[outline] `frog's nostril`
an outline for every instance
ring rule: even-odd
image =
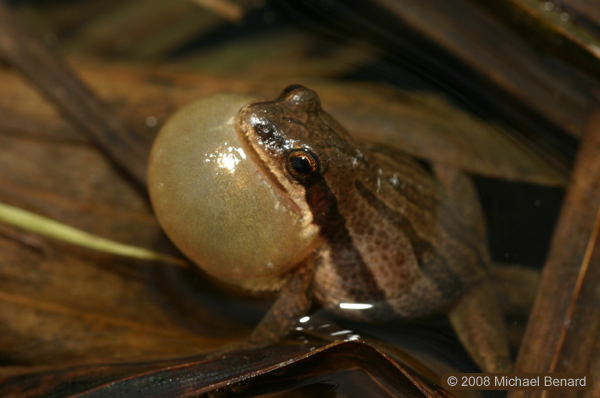
[[[257,134],[260,140],[264,142],[272,138],[274,134],[275,131],[272,125],[261,123],[260,124],[256,124],[254,127]]]

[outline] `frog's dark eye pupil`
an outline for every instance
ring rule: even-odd
[[[296,179],[301,181],[305,181],[315,176],[320,173],[320,167],[321,169],[319,158],[312,152],[306,149],[297,149],[292,151],[287,155],[286,167],[291,176]]]
[[[290,159],[292,168],[294,169],[296,173],[305,175],[311,173],[313,169],[310,160],[305,156],[299,155],[301,156],[295,156]]]
[[[281,94],[281,97],[285,97],[286,96],[290,93],[297,90],[306,88],[304,86],[297,84],[293,84],[286,87]]]

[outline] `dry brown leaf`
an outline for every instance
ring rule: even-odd
[[[203,352],[230,341],[232,337],[243,338],[251,327],[235,321],[218,320],[216,314],[207,311],[198,321],[212,324],[221,337],[198,335],[174,323],[169,313],[160,308],[156,293],[149,289],[148,280],[161,266],[139,263],[77,249],[67,245],[53,243],[41,252],[0,234],[2,258],[2,276],[0,283],[0,345],[3,355],[16,363],[53,364],[142,360]],[[6,171],[0,185],[0,201],[33,211],[105,237],[143,247],[152,247],[164,240],[145,198],[120,177],[100,153],[86,145],[63,142],[54,143],[0,134],[0,169]],[[225,328],[219,332],[219,323]]]
[[[212,11],[226,19],[233,22],[239,22],[243,17],[243,9],[238,4],[231,2],[227,0],[188,0],[195,3]]]
[[[147,397],[174,398],[194,397],[207,393],[220,390],[222,394],[247,392],[253,396],[264,397],[297,397],[312,396],[334,391],[335,395],[348,396],[389,397],[396,396],[425,397],[451,397],[452,395],[441,390],[437,380],[428,380],[417,375],[411,370],[400,366],[380,351],[364,343],[350,342],[339,342],[328,345],[316,344],[277,347],[239,354],[230,355],[220,359],[205,361],[192,358],[185,360],[116,366],[83,367],[61,370],[49,370],[38,373],[19,374],[19,369],[0,377],[0,394],[7,398],[39,398],[57,394],[62,397],[96,398],[105,397]],[[475,397],[469,392],[457,392],[456,397]]]
[[[481,5],[489,8],[491,13],[495,16],[504,19],[509,27],[550,53],[555,55],[565,62],[575,65],[595,77],[600,77],[600,36],[597,31],[600,24],[600,6],[598,2],[586,0],[562,0],[558,2],[547,2],[541,3],[529,0],[502,0],[494,2],[480,1]]]
[[[177,59],[177,63],[204,73],[235,76],[245,75],[264,80],[289,78],[294,79],[312,77],[337,77],[349,73],[373,60],[378,56],[377,51],[361,43],[354,43],[334,46],[322,39],[291,28],[281,28],[274,31],[233,39],[218,46],[213,46],[195,50],[192,54]]]
[[[600,290],[598,286],[600,281],[600,169],[598,159],[600,155],[600,111],[596,111],[589,124],[589,129],[584,137],[553,238],[551,247],[542,276],[516,365],[516,370],[520,372],[589,372],[591,364],[598,360],[594,357],[600,329]],[[572,397],[584,395],[579,391],[545,391],[541,390],[523,391],[511,391],[510,397]]]
[[[127,0],[116,4],[108,10],[98,14],[79,29],[78,34],[65,39],[60,47],[67,53],[82,56],[121,57],[132,59],[154,59],[163,57],[170,52],[180,47],[190,40],[222,23],[222,17],[211,11],[199,7],[189,0],[174,0],[166,2],[161,0]],[[243,8],[252,2],[248,0],[239,0],[234,3]]]
[[[565,130],[577,136],[581,135],[585,128],[585,123],[592,109],[593,99],[592,88],[598,85],[592,80],[587,87],[572,79],[570,75],[546,62],[530,45],[484,10],[464,0],[455,0],[451,2],[440,2],[433,0],[376,0],[374,1],[401,21],[422,34],[485,77],[513,97],[523,102]]]

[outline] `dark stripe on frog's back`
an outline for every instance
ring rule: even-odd
[[[453,208],[453,204],[445,196],[441,191],[432,195],[427,195],[420,192],[411,184],[392,184],[389,177],[385,179],[394,190],[412,204],[437,214],[440,227],[444,229],[445,235],[456,244],[464,246],[468,250],[476,257],[476,264],[472,264],[483,269],[488,268],[489,262],[486,256],[481,252],[485,250],[485,240],[469,222],[473,220],[462,220]],[[366,144],[371,152],[382,156],[382,160],[392,159],[394,163],[408,168],[431,179],[438,180],[436,176],[428,162],[416,158],[405,152],[398,149],[377,144]]]
[[[470,253],[476,257],[475,265],[486,269],[488,261],[484,259],[481,250],[485,250],[485,237],[479,236],[478,232],[467,223],[459,218],[454,210],[450,201],[443,197],[437,198],[419,193],[415,188],[409,185],[396,185],[392,184],[387,181],[392,188],[400,195],[406,199],[411,205],[421,208],[425,211],[430,212],[437,221],[440,234],[443,234],[444,238],[452,241],[454,245],[459,245],[465,247]]]
[[[437,251],[432,242],[418,235],[412,223],[408,218],[391,208],[361,182],[358,178],[355,182],[355,186],[360,196],[373,208],[374,208],[379,216],[387,220],[406,235],[409,240],[420,268],[424,275],[435,283],[444,297],[447,298],[455,297],[462,289],[463,285],[461,278],[451,270],[445,257]]]
[[[372,272],[366,265],[360,253],[357,249],[350,235],[344,216],[340,213],[337,200],[324,179],[319,179],[314,183],[306,186],[306,198],[313,215],[315,223],[321,227],[321,234],[326,240],[330,248],[330,255],[338,277],[345,281],[352,281],[353,288],[349,291],[355,302],[376,304],[370,311],[361,311],[360,316],[364,316],[373,320],[379,320],[389,318],[394,312],[392,308],[388,303],[385,294],[380,288]]]

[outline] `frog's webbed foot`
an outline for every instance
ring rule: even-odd
[[[489,282],[485,282],[469,291],[452,306],[448,313],[448,317],[462,344],[473,359],[484,372],[510,372],[512,367],[506,330],[502,314],[496,298],[495,292]]]
[[[288,334],[295,326],[300,318],[306,314],[310,308],[312,300],[312,284],[314,276],[314,265],[309,261],[298,266],[292,273],[284,286],[275,302],[245,341],[224,346],[211,353],[208,358],[212,358],[236,351],[257,349],[271,345],[276,343]]]

